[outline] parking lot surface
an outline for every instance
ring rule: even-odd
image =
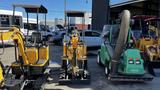
[[[88,67],[91,74],[91,84],[87,85],[79,85],[73,84],[75,85],[59,85],[58,82],[58,78],[60,71],[61,60],[62,50],[62,46],[56,46],[51,44],[50,47],[50,60],[53,66],[51,73],[53,78],[54,79],[49,82],[47,82],[44,86],[45,90],[160,90],[159,85],[160,81],[160,77],[156,77],[150,82],[141,83],[133,82],[114,82],[114,83],[107,80],[104,73],[104,68],[97,65],[96,60],[96,51],[91,51],[88,55]],[[14,55],[14,47],[6,47],[5,49],[5,53],[2,55],[0,55],[1,61],[2,61],[4,65],[9,65],[15,60]],[[2,48],[1,49],[2,51]]]

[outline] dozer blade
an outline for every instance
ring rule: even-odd
[[[142,76],[132,76],[118,75],[110,75],[108,76],[108,80],[113,81],[125,81],[138,82],[151,81],[153,80],[153,77],[151,75],[147,74],[146,74]]]
[[[74,84],[78,84],[79,86],[79,84],[83,85],[90,84],[90,79],[60,79],[59,81],[59,85],[65,85]]]
[[[59,80],[59,84],[62,85],[76,84],[79,84],[77,85],[82,84],[83,85],[90,84],[90,74],[88,73],[84,76],[87,76],[82,78],[82,76],[78,77],[72,77],[74,78],[70,77],[66,76],[68,77],[60,77]],[[62,76],[66,74],[64,72],[60,74],[62,75],[59,76]],[[79,72],[79,73],[80,75],[83,75],[81,74],[80,73],[84,73],[83,72]],[[70,72],[70,75],[68,71],[68,75],[70,76],[71,74]]]

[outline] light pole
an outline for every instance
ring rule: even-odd
[[[64,27],[68,26],[66,24],[67,20],[66,11],[66,0],[64,0],[64,21],[65,19],[64,23]]]

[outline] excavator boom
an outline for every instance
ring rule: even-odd
[[[25,65],[29,64],[28,59],[27,61],[27,57],[25,53],[24,40],[23,34],[20,32],[19,28],[13,27],[12,26],[8,32],[0,32],[0,41],[7,40],[8,40],[12,39],[15,45],[16,43],[18,45],[19,53],[19,55],[20,53],[23,59],[23,61]]]

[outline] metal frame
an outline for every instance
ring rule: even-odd
[[[22,8],[24,8],[27,15],[27,25],[29,24],[29,18],[28,20],[29,16],[29,13],[36,13],[37,17],[37,30],[39,33],[39,26],[38,22],[39,18],[39,13],[45,14],[45,30],[46,28],[46,15],[48,12],[48,10],[42,5],[31,5],[17,4],[13,4],[13,19],[12,23],[14,26],[15,22],[15,9],[19,7]],[[28,29],[27,32],[27,37],[29,33],[29,26],[27,26],[27,28]]]
[[[69,20],[70,22],[70,17],[81,17],[82,19],[82,27],[83,29],[83,24],[85,24],[85,20],[84,15],[85,17],[85,12],[83,11],[66,11],[65,13],[68,18],[68,25],[67,25],[69,30],[70,26],[70,24]],[[84,33],[82,31],[82,36],[84,36]],[[68,34],[68,30],[66,34],[67,36]],[[83,40],[84,42],[84,39]]]

